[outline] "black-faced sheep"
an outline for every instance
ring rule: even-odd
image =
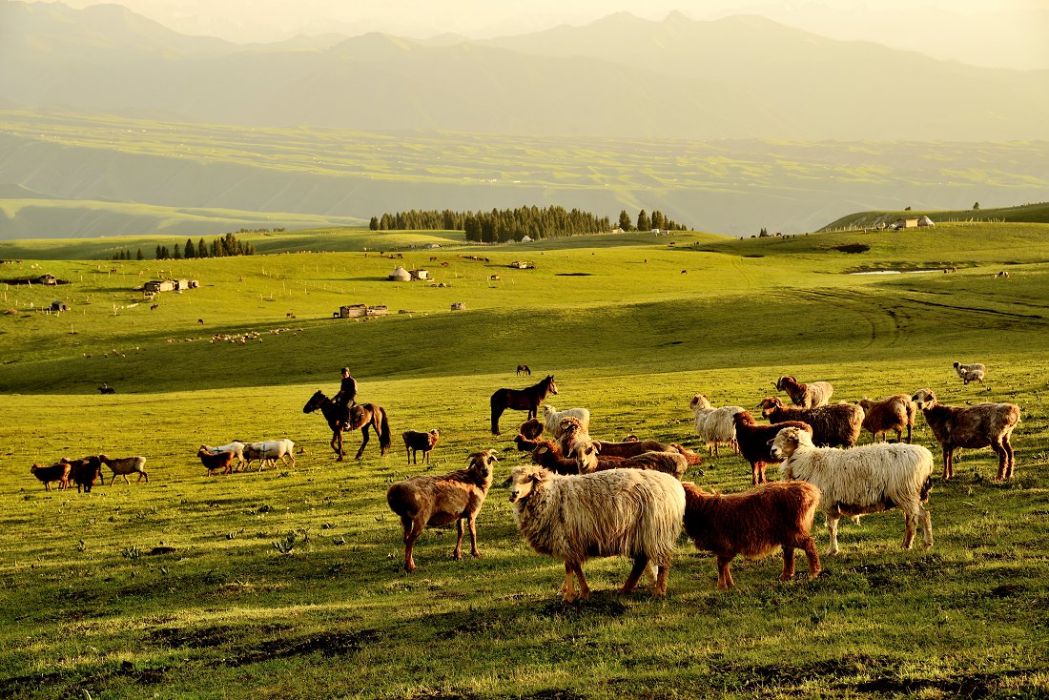
[[[144,469],[146,458],[142,456],[135,456],[118,459],[111,458],[105,455],[99,455],[99,459],[101,463],[108,466],[112,470],[111,486],[117,475],[122,476],[126,483],[130,483],[127,477],[130,474],[138,474],[137,482],[145,478],[147,484],[149,480],[148,475]]]
[[[898,394],[876,402],[865,397],[857,403],[864,411],[864,418],[862,424],[862,428],[871,432],[873,441],[877,441],[879,434],[887,440],[887,431],[892,430],[896,432],[898,442],[902,442],[902,434],[905,428],[907,433],[906,442],[911,443],[916,407],[909,397],[903,394]]]
[[[820,489],[806,482],[776,482],[758,486],[742,493],[726,495],[706,493],[691,483],[684,483],[686,498],[684,530],[697,549],[713,552],[717,558],[719,590],[734,587],[729,564],[738,555],[750,558],[760,558],[782,547],[783,567],[780,580],[789,581],[794,575],[794,548],[805,550],[809,568],[809,578],[815,578],[821,571],[820,560],[810,533],[816,509],[820,501]]]
[[[689,466],[688,460],[679,452],[659,451],[647,452],[631,457],[625,457],[605,456],[601,454],[596,443],[591,443],[577,447],[574,454],[579,473],[588,473],[613,469],[629,469],[652,470],[668,474],[680,479],[687,470]]]
[[[745,409],[738,406],[726,406],[715,408],[703,394],[695,394],[690,402],[690,408],[694,411],[695,420],[694,424],[696,432],[705,443],[708,450],[708,455],[719,456],[719,445],[726,444],[732,447],[734,452],[738,455],[739,449],[736,443],[734,416]]]
[[[767,465],[780,461],[771,454],[771,442],[781,428],[790,426],[805,430],[811,433],[812,429],[808,424],[798,421],[790,421],[774,425],[761,425],[756,422],[750,412],[744,410],[734,416],[735,428],[737,439],[741,454],[751,465],[752,477],[752,484],[756,485],[767,481],[766,474]]]
[[[879,443],[846,449],[815,447],[809,434],[796,428],[785,428],[774,438],[772,452],[782,459],[780,469],[784,479],[806,481],[817,487],[822,494],[820,507],[826,516],[830,538],[829,555],[838,553],[837,530],[841,516],[851,516],[884,511],[896,507],[903,512],[905,519],[904,549],[912,547],[916,520],[922,523],[925,547],[931,547],[933,540],[930,514],[924,507],[931,486],[932,454],[922,446],[897,443]]]
[[[641,576],[654,563],[657,568],[654,596],[665,597],[668,574],[685,513],[685,494],[680,482],[668,475],[651,471],[621,469],[564,477],[536,465],[514,468],[511,477],[510,498],[518,526],[524,538],[537,553],[550,555],[565,562],[565,578],[561,591],[564,602],[572,602],[576,597],[572,576],[578,580],[580,598],[589,598],[589,590],[581,566],[591,556],[625,556],[633,560],[633,567],[621,590],[624,594],[632,592]]]
[[[775,386],[777,390],[786,392],[794,405],[804,408],[813,408],[827,405],[834,389],[831,384],[827,382],[798,383],[794,376],[786,375],[778,379]]]
[[[433,429],[426,432],[410,430],[403,432],[402,436],[406,450],[407,464],[417,464],[417,454],[420,450],[424,456],[424,462],[429,464],[429,453],[435,447],[439,440],[440,434],[437,429]]]
[[[812,442],[818,446],[835,446],[850,447],[855,445],[860,433],[864,416],[864,410],[859,405],[842,403],[806,409],[802,408],[784,407],[779,398],[767,397],[758,405],[762,410],[762,415],[772,423],[778,424],[787,421],[800,421],[812,426]]]
[[[469,455],[467,469],[454,471],[442,476],[418,476],[393,484],[387,492],[387,501],[392,511],[401,518],[405,546],[404,567],[409,573],[416,569],[413,554],[414,544],[426,526],[444,526],[455,522],[457,527],[457,540],[452,556],[457,560],[462,559],[462,542],[464,534],[464,520],[468,523],[471,540],[471,556],[481,556],[477,546],[476,519],[492,483],[494,465],[497,460],[494,450],[489,449]]]
[[[971,363],[967,364],[954,362],[953,366],[959,377],[963,380],[963,384],[966,385],[973,381],[978,381],[983,385],[986,371],[985,365],[981,363]]]
[[[1010,442],[1011,434],[1020,421],[1020,406],[1010,403],[983,403],[965,407],[956,407],[939,404],[933,390],[926,388],[915,393],[912,399],[922,411],[942,450],[944,468],[943,477],[946,481],[954,476],[953,452],[958,448],[980,448],[990,446],[999,458],[997,480],[1012,478],[1014,466],[1014,452]]]
[[[61,462],[47,466],[37,464],[33,464],[30,469],[31,474],[44,484],[46,491],[51,491],[51,482],[58,482],[60,491],[69,488],[69,481],[71,466],[70,462]]]

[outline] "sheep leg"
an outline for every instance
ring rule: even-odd
[[[456,521],[457,539],[455,547],[453,551],[453,559],[458,560],[462,560],[462,553],[461,549],[464,532],[463,519],[461,518]]]
[[[752,485],[758,485],[759,481],[759,477],[761,466],[763,466],[761,462],[752,462]]]
[[[905,526],[905,531],[902,548],[908,550],[912,548],[913,540],[915,532],[915,528],[914,524],[915,516],[910,511],[904,510]]]
[[[809,570],[809,576],[810,580],[818,577],[822,569],[819,557],[815,543],[811,536],[806,536],[804,540],[800,543],[806,554]]]
[[[953,470],[953,449],[948,447],[943,447],[943,463],[944,467],[943,472],[943,479],[948,480],[951,478]]]
[[[422,531],[422,523],[406,516],[402,516],[402,525],[404,530],[405,552],[404,568],[409,573],[415,571],[416,567],[413,556],[414,545]]]
[[[634,559],[634,563],[630,573],[623,585],[620,591],[621,594],[628,594],[633,592],[640,578],[648,567],[649,558],[644,555],[639,555]]]
[[[122,474],[122,477],[126,484],[130,485],[130,482],[128,478],[127,479],[127,474]]]
[[[827,553],[828,556],[832,556],[837,554],[839,550],[837,536],[838,526],[838,522],[840,518],[840,514],[827,514],[827,523],[830,539],[830,546]]]
[[[666,596],[667,584],[670,567],[670,563],[658,566],[657,571],[656,579],[653,590],[653,596],[662,598]]]
[[[1001,481],[1006,478],[1006,474],[1008,462],[1008,455],[1004,447],[1001,443],[1001,439],[997,438],[991,445],[992,449],[998,457],[999,462],[997,480]]]
[[[471,538],[471,556],[475,558],[479,558],[482,556],[477,546],[476,518],[477,514],[475,511],[468,519],[468,525]]]
[[[1003,445],[1007,453],[1008,458],[1006,478],[1012,478],[1015,462],[1014,451],[1011,445],[1010,436],[1006,435],[1003,439]]]
[[[922,520],[923,534],[924,545],[926,549],[931,548],[933,544],[933,538],[931,520],[931,513],[923,506],[919,505],[920,511],[920,516]]]
[[[574,572],[571,564],[566,561],[565,564],[565,578],[560,591],[562,595],[563,602],[570,603],[575,599],[575,594],[573,586],[573,578]]]
[[[574,562],[572,565],[575,575],[580,585],[579,597],[584,600],[589,599],[590,595],[590,590],[582,570],[580,563]]]
[[[721,590],[727,590],[734,587],[734,581],[731,575],[730,568],[730,564],[732,560],[733,556],[718,555],[717,562],[719,572],[718,587]]]
[[[782,546],[783,562],[783,569],[780,578],[781,581],[790,581],[793,577],[795,573],[795,563],[794,550],[793,546],[787,545]]]

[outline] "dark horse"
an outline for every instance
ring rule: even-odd
[[[523,410],[528,410],[528,418],[536,418],[540,403],[550,394],[556,395],[558,392],[553,375],[549,375],[533,386],[520,390],[505,388],[500,388],[490,398],[491,412],[491,432],[495,435],[500,434],[498,423],[500,416],[506,409]]]
[[[305,414],[320,409],[333,433],[330,445],[338,455],[338,461],[343,461],[343,431],[360,429],[362,433],[362,443],[354,458],[360,460],[363,452],[369,441],[368,426],[372,427],[379,438],[381,456],[391,447],[391,435],[386,413],[382,407],[369,403],[359,404],[349,407],[348,411],[342,409],[322,392],[318,389],[302,409]]]
[[[519,364],[516,370],[516,374],[519,375],[522,373],[526,373],[529,376],[531,376],[531,371],[528,365]]]

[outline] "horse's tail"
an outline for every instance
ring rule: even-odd
[[[379,437],[381,455],[384,454],[386,450],[390,449],[392,444],[391,433],[386,412],[382,407],[376,406],[373,415],[373,425]]]
[[[499,419],[506,407],[506,402],[502,397],[502,391],[497,391],[492,395],[490,400],[491,410],[491,433],[494,435],[499,435]]]

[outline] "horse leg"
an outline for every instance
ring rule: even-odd
[[[494,401],[491,403],[491,433],[494,435],[500,435],[499,426],[499,419],[505,409],[505,406],[501,406]]]
[[[355,459],[360,460],[362,459],[362,455],[369,441],[368,426],[367,424],[361,429],[362,437],[362,442],[359,449],[356,454]]]

